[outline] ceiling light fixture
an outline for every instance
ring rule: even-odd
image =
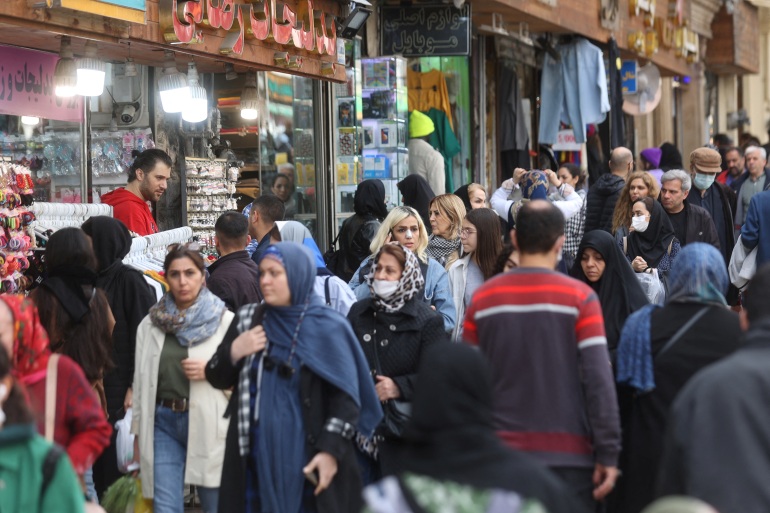
[[[183,111],[191,99],[191,95],[186,76],[178,71],[173,52],[166,51],[163,73],[158,82],[158,86],[163,110],[167,113],[178,113]]]
[[[244,119],[251,120],[258,119],[259,99],[256,81],[256,76],[254,72],[251,71],[246,74],[246,81],[241,94],[240,102],[241,116]]]
[[[138,75],[138,71],[135,63],[131,57],[131,44],[132,43],[128,42],[128,56],[125,63],[124,74],[125,77],[134,77]]]
[[[234,66],[232,63],[226,63],[225,66],[225,77],[227,81],[229,81],[236,80],[238,77],[238,73],[235,71]]]
[[[73,97],[76,93],[76,88],[78,80],[77,66],[74,59],[71,46],[71,39],[67,36],[62,36],[59,58],[54,71],[54,87],[55,95],[59,97]]]
[[[106,72],[106,64],[98,58],[98,48],[96,42],[90,40],[85,43],[84,57],[77,59],[77,81],[76,92],[81,95],[90,97],[103,95]]]
[[[182,112],[182,119],[188,122],[195,123],[206,120],[208,116],[208,101],[207,92],[205,88],[199,84],[199,77],[195,62],[189,62],[188,69],[187,82],[191,98],[188,103],[184,108]]]

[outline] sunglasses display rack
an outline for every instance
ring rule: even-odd
[[[4,158],[0,165],[0,293],[22,293],[33,287],[33,280],[26,275],[30,267],[31,250],[36,242],[31,226],[36,216],[29,209],[34,197],[34,181],[29,167],[23,165],[12,163],[10,159]]]
[[[193,230],[195,239],[200,241],[202,245],[208,246],[207,240],[211,239],[216,221],[221,214],[229,210],[237,210],[237,203],[234,195],[236,191],[236,183],[239,179],[240,168],[229,165],[227,159],[208,159],[187,157],[185,161],[184,171],[183,206],[184,210],[183,217],[186,225]]]

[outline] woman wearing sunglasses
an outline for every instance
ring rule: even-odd
[[[205,287],[204,262],[196,244],[171,246],[163,264],[169,290],[139,326],[136,339],[132,433],[137,434],[143,496],[153,499],[154,513],[182,513],[184,484],[196,485],[204,513],[216,513],[228,421],[223,418],[228,403],[225,394],[209,385],[205,376],[205,365],[223,339],[234,316],[220,299]]]
[[[220,389],[234,388],[229,407],[230,417],[219,511],[235,512],[328,513],[357,513],[361,506],[361,481],[352,439],[357,432],[369,437],[383,416],[367,364],[358,342],[345,317],[326,306],[314,292],[316,269],[313,257],[307,248],[296,243],[282,242],[269,247],[260,260],[260,287],[265,303],[244,306],[240,309],[225,338],[206,368],[206,376],[210,383]]]

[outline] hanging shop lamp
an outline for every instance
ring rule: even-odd
[[[101,96],[104,90],[106,71],[106,64],[98,58],[98,48],[96,42],[90,40],[85,43],[84,57],[77,59],[77,81],[76,92],[81,95],[90,97],[97,96]]]
[[[162,77],[158,81],[158,86],[163,110],[167,113],[178,113],[183,111],[187,106],[191,99],[190,90],[188,86],[187,77],[177,69],[173,52],[166,51],[165,55],[166,59],[164,65]]]
[[[199,84],[197,68],[194,62],[189,62],[188,69],[187,81],[191,99],[182,111],[182,119],[188,122],[195,123],[206,120],[208,116],[208,101],[207,92],[205,88]]]
[[[62,36],[59,58],[54,71],[54,91],[56,96],[61,97],[73,97],[76,93],[76,88],[78,81],[77,65],[74,59],[71,47],[71,39],[67,36]]]
[[[258,115],[259,101],[258,92],[256,82],[256,76],[254,72],[248,72],[246,76],[246,81],[241,94],[240,102],[241,116],[243,119],[252,120],[257,119]]]

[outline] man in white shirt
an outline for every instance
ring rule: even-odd
[[[444,157],[428,143],[428,139],[435,130],[435,126],[432,120],[420,111],[415,110],[410,114],[409,125],[409,133],[410,139],[408,144],[409,156],[409,174],[417,174],[425,178],[435,195],[446,194]]]

